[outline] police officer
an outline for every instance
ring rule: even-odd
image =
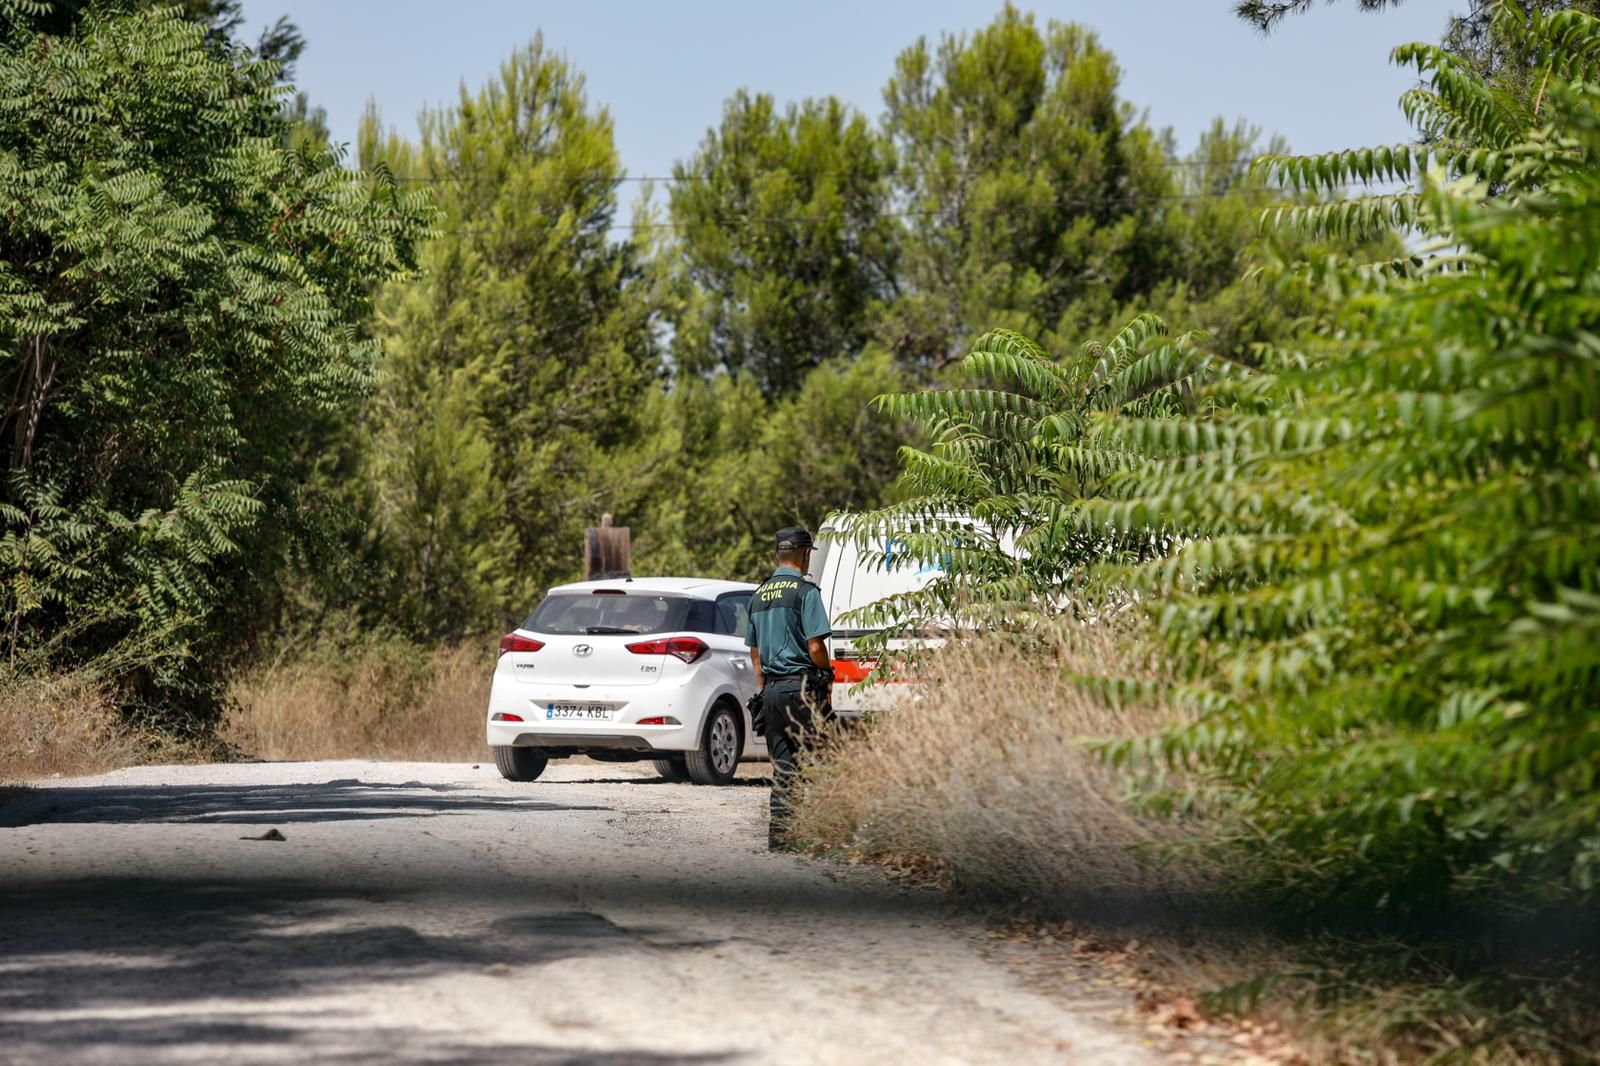
[[[784,848],[799,750],[807,734],[831,720],[831,665],[826,642],[832,631],[818,586],[805,579],[814,541],[805,528],[790,527],[776,534],[777,570],[752,594],[748,639],[756,684],[761,689],[766,741],[775,773],[770,802],[769,848]]]

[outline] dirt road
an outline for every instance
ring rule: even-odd
[[[336,1066],[391,1064],[720,1063],[1007,1063],[1139,1064],[1152,1061],[1135,1033],[1116,1026],[1117,997],[1023,983],[973,920],[954,914],[936,892],[892,886],[872,871],[764,851],[766,788],[753,785],[716,789],[667,784],[632,766],[557,765],[534,785],[504,783],[490,766],[345,762],[136,768],[98,777],[55,781],[0,803],[0,1064],[297,1063]],[[284,840],[252,840],[275,828]]]

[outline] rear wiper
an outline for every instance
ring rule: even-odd
[[[585,628],[585,633],[591,635],[632,635],[635,631],[621,627],[607,626],[591,626]]]

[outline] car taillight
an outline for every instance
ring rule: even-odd
[[[508,652],[537,652],[545,646],[543,642],[513,632],[503,637],[499,644],[499,653],[503,655]]]
[[[627,650],[635,654],[669,654],[674,655],[686,663],[692,663],[708,652],[709,648],[703,641],[692,637],[674,637],[665,639],[631,643],[626,645]]]
[[[497,712],[490,717],[492,721],[522,722],[525,720],[520,716],[515,714],[503,712]]]

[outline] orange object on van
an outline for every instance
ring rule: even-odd
[[[876,664],[875,660],[849,659],[840,659],[836,658],[831,660],[835,684],[856,684],[866,679]]]

